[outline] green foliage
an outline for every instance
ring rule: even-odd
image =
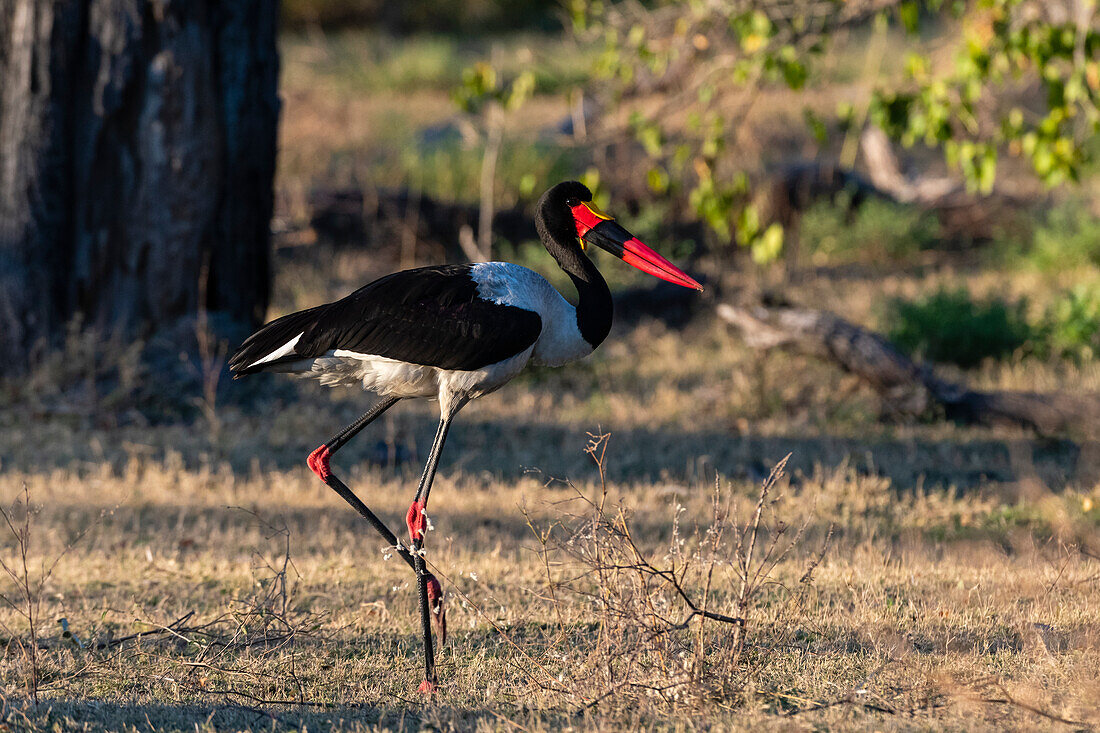
[[[839,197],[837,202],[822,201],[812,206],[801,218],[800,240],[805,252],[818,259],[835,264],[849,262],[894,262],[907,260],[920,251],[934,248],[939,241],[940,227],[935,215],[915,207],[877,199],[869,199],[850,213],[844,197]]]
[[[875,92],[869,110],[837,110],[842,126],[861,125],[867,117],[908,146],[920,143],[942,150],[947,162],[962,173],[973,190],[991,191],[998,171],[998,158],[1005,152],[1028,159],[1037,176],[1050,186],[1077,180],[1100,129],[1100,36],[1094,27],[1060,20],[1036,0],[899,0],[883,3],[792,3],[787,0],[661,0],[631,5],[595,0],[571,0],[569,7],[575,34],[603,46],[595,70],[617,102],[629,109],[627,128],[651,159],[649,187],[660,194],[684,195],[694,212],[719,238],[753,248],[754,257],[762,261],[777,256],[783,239],[778,231],[764,227],[753,209],[742,163],[725,155],[725,142],[736,138],[758,88],[781,85],[795,91],[803,89],[838,28],[872,24],[878,34],[886,34],[891,23],[917,34],[929,20],[951,19],[950,29],[964,29],[952,67],[915,53],[905,60],[906,81]],[[673,89],[677,114],[669,114],[670,105],[632,105],[635,92],[661,88],[663,82]],[[807,127],[817,140],[825,140],[828,127],[814,114],[804,114]],[[1042,93],[1039,100],[1026,99],[1025,92],[1036,85]]]
[[[1070,200],[1054,207],[1035,230],[1031,244],[1021,253],[1021,261],[1045,272],[1053,272],[1100,267],[1100,227],[1085,203],[1079,200]]]
[[[510,111],[518,109],[531,97],[535,90],[536,82],[535,75],[529,71],[523,71],[511,79],[505,81],[489,63],[479,62],[463,70],[462,75],[462,82],[453,92],[452,99],[461,110],[470,114],[478,114],[489,104],[497,103],[504,109]]]
[[[1100,351],[1100,293],[1088,286],[1079,286],[1055,297],[1036,319],[1028,319],[1026,301],[1011,302],[995,297],[980,301],[974,300],[965,288],[952,290],[942,289],[928,296],[912,300],[894,299],[888,306],[885,322],[888,338],[905,351],[919,358],[954,364],[966,368],[975,366],[985,359],[1000,359],[1016,355],[1048,359],[1065,359],[1079,363],[1096,358]]]
[[[1035,352],[1040,356],[1065,358],[1080,362],[1094,359],[1100,352],[1100,296],[1094,288],[1080,286],[1066,293],[1048,307],[1037,331]]]
[[[808,28],[828,25],[847,16],[831,6],[792,11],[790,3],[735,0],[708,4],[666,0],[625,9],[599,0],[573,0],[570,7],[574,31],[584,40],[599,40],[604,47],[596,65],[596,75],[613,88],[615,98],[624,99],[638,82],[660,78],[671,69],[698,69],[675,84],[677,96],[687,108],[687,131],[671,115],[636,110],[628,116],[628,130],[653,161],[647,180],[654,193],[685,196],[692,211],[719,238],[751,249],[754,260],[762,263],[774,260],[782,250],[784,235],[781,225],[762,222],[752,203],[746,172],[729,164],[725,154],[732,127],[743,120],[742,111],[728,105],[732,94],[763,85],[780,85],[796,91],[804,88],[810,76],[812,58],[824,49]],[[809,114],[806,122],[818,135],[824,135],[824,123]]]
[[[913,301],[896,299],[889,304],[886,320],[888,338],[902,349],[918,358],[953,364],[966,368],[975,366],[987,358],[1000,359],[1011,355],[1028,343],[1035,333],[1026,318],[1026,303],[1022,301],[1012,304],[998,298],[976,302],[964,287],[955,290],[941,289],[930,295]]]
[[[1050,186],[1079,180],[1081,169],[1088,159],[1089,140],[1100,134],[1100,34],[1094,26],[1061,19],[1057,22],[1037,3],[1026,0],[980,0],[960,6],[968,10],[965,34],[952,69],[945,74],[932,74],[933,63],[928,57],[914,56],[908,64],[909,83],[905,89],[877,90],[872,105],[872,120],[908,146],[918,142],[943,149],[947,162],[961,170],[974,190],[991,191],[1001,150],[1029,160],[1036,175]],[[999,98],[1011,96],[1030,83],[1038,85],[1042,98],[1040,109],[1023,110],[1020,106],[996,104]],[[901,9],[907,26],[917,31],[919,14],[906,11],[904,2]],[[989,125],[980,118],[992,110],[997,124]]]

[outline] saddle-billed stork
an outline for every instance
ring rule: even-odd
[[[423,549],[428,497],[442,448],[455,415],[471,399],[493,392],[518,374],[530,362],[556,367],[590,354],[606,338],[612,323],[612,298],[604,279],[585,254],[588,245],[595,244],[640,270],[679,285],[701,290],[701,285],[644,244],[592,204],[592,193],[579,182],[564,182],[551,187],[537,202],[536,227],[544,246],[573,281],[578,296],[575,308],[539,274],[522,266],[501,262],[425,267],[397,272],[372,282],[340,300],[281,317],[250,336],[231,357],[229,365],[235,378],[264,371],[287,372],[318,379],[325,385],[359,385],[382,396],[379,403],[310,454],[307,463],[317,476],[356,509],[415,571],[418,586],[425,656],[425,679],[419,690],[430,693],[437,684],[431,628],[433,615],[445,644],[446,624],[441,585],[426,568]],[[330,469],[329,460],[350,439],[399,400],[416,397],[438,398],[441,416],[435,438],[406,521],[412,542],[406,547]]]

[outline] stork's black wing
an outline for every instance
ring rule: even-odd
[[[411,269],[392,274],[367,285],[339,301],[291,314],[269,323],[246,340],[230,359],[230,369],[238,377],[288,362],[323,356],[336,348],[408,362],[454,370],[474,370],[513,356],[532,346],[541,332],[541,319],[537,313],[514,306],[497,304],[478,297],[477,284],[472,278],[470,264]],[[291,353],[253,367],[254,363],[269,356],[299,335]]]

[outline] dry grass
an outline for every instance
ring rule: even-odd
[[[222,408],[226,456],[183,427],[144,432],[144,448],[132,434],[36,424],[20,438],[5,429],[0,494],[9,505],[25,483],[37,510],[30,566],[59,557],[42,595],[41,706],[29,703],[27,665],[17,649],[28,633],[22,616],[9,608],[0,613],[9,648],[0,667],[7,724],[144,730],[437,727],[446,729],[674,727],[744,729],[793,723],[810,726],[988,728],[1098,724],[1100,709],[1093,673],[1100,663],[1100,562],[1095,557],[1100,492],[1026,478],[983,482],[972,491],[906,486],[859,465],[860,459],[829,461],[825,444],[801,446],[803,467],[812,459],[826,467],[793,470],[766,501],[760,552],[782,522],[800,536],[769,570],[749,604],[742,603],[733,530],[754,514],[761,477],[745,472],[752,440],[675,428],[618,431],[610,441],[604,485],[584,450],[584,432],[554,418],[515,426],[514,411],[545,399],[539,383],[518,386],[463,416],[433,497],[429,558],[449,590],[452,638],[440,655],[444,691],[428,706],[412,694],[420,672],[417,617],[408,569],[386,555],[375,535],[302,465],[279,459],[339,422],[349,406],[317,399],[314,415],[292,409],[265,419]],[[631,541],[655,568],[677,567],[682,589],[710,612],[752,619],[738,654],[731,625],[703,619],[646,638],[640,607],[679,623],[688,609],[664,582],[641,594],[636,567],[621,562],[592,566],[567,548],[591,522],[629,529]],[[390,524],[399,528],[416,469],[371,467],[362,444],[340,454],[351,484]],[[431,435],[430,408],[404,410],[361,443],[389,434],[402,443]],[[99,443],[100,458],[34,466],[31,446]],[[723,456],[717,495],[712,467],[676,469],[707,454]],[[967,445],[945,440],[930,451],[950,461],[966,455]],[[250,469],[244,447],[273,444]],[[762,458],[786,445],[775,438],[756,445]],[[900,439],[894,457],[927,449]],[[62,617],[84,649],[61,636]],[[113,640],[143,631],[158,632],[120,644]],[[611,393],[624,384],[605,375]],[[817,561],[832,526],[829,551]],[[3,557],[16,551],[8,536]]]

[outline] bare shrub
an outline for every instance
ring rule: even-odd
[[[644,699],[672,706],[710,701],[724,706],[745,704],[775,648],[789,643],[791,625],[831,537],[808,563],[794,589],[777,579],[775,570],[803,541],[808,522],[793,532],[775,511],[784,493],[781,479],[789,455],[776,465],[757,493],[752,511],[738,519],[732,489],[716,478],[707,525],[682,527],[683,506],[675,504],[669,543],[653,551],[637,538],[627,506],[609,502],[606,477],[608,434],[591,434],[587,450],[599,469],[598,495],[588,496],[574,486],[583,509],[554,527],[536,531],[552,599],[561,625],[561,652],[572,671],[571,693],[583,708],[627,706]],[[577,607],[566,597],[581,598],[594,615],[579,629],[566,628],[561,607]]]
[[[15,557],[10,560],[0,557],[0,565],[15,586],[15,594],[0,593],[0,599],[28,623],[28,635],[26,639],[9,628],[4,629],[11,639],[11,643],[18,647],[26,666],[26,690],[37,706],[41,674],[38,651],[42,604],[42,592],[57,560],[47,568],[44,564],[34,578],[28,560],[32,545],[32,517],[36,513],[30,502],[28,488],[24,481],[22,508],[17,501],[10,512],[0,505],[0,511],[8,529],[15,541]],[[21,522],[12,518],[22,514]]]
[[[8,644],[17,648],[24,662],[27,693],[37,707],[44,677],[42,648],[48,646],[43,638],[42,616],[45,590],[58,564],[86,534],[88,529],[81,532],[52,559],[41,558],[34,569],[34,520],[40,510],[31,503],[28,485],[23,481],[21,502],[18,498],[9,510],[0,504],[0,514],[14,543],[14,557],[6,558],[0,554],[0,567],[14,585],[14,592],[0,592],[0,600],[26,622],[27,630],[25,637],[0,621],[0,627],[9,637]],[[62,638],[68,644],[80,647],[80,641],[68,628],[68,619],[58,619],[62,632]]]

